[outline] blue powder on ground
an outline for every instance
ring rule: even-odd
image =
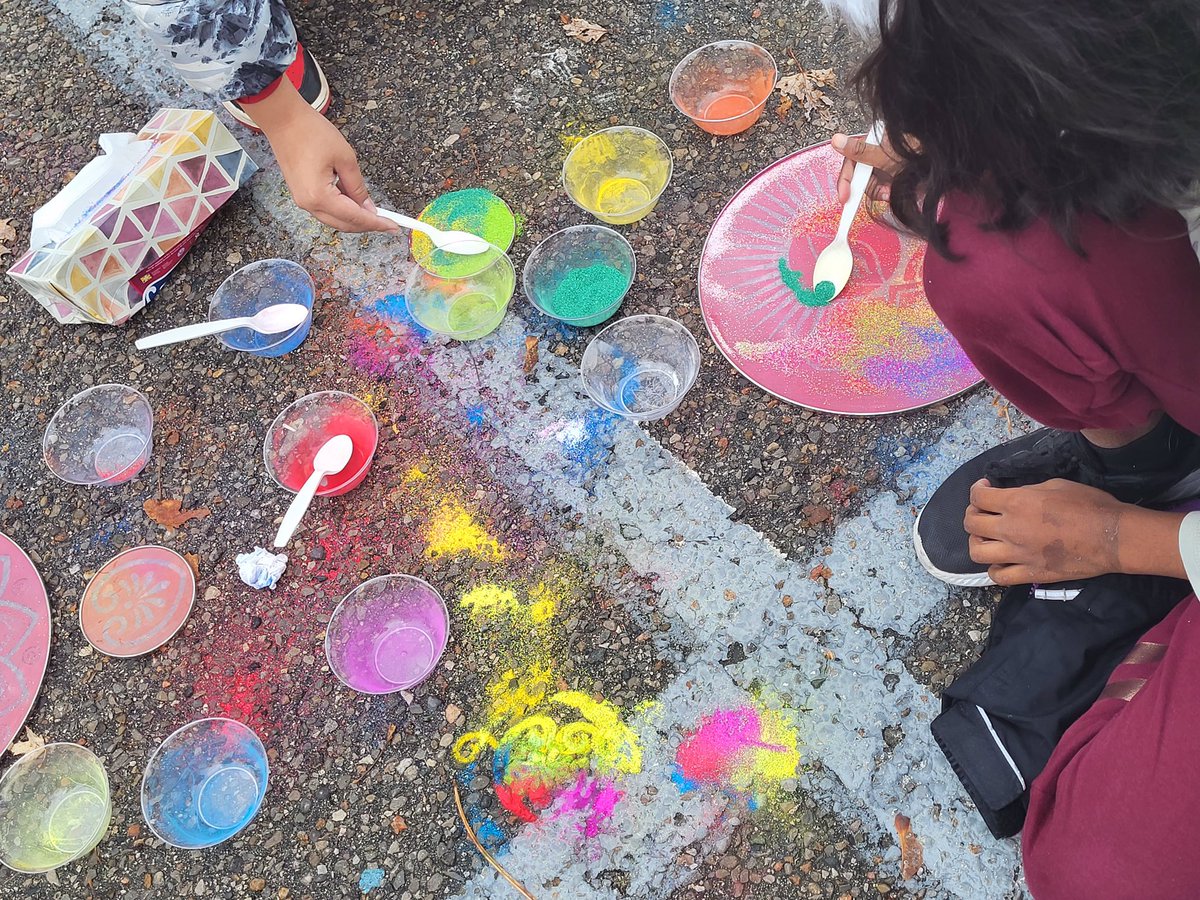
[[[582,480],[592,474],[595,469],[607,461],[615,441],[615,432],[621,418],[604,410],[596,409],[588,412],[576,427],[563,429],[562,454],[568,465],[568,473]]]
[[[375,301],[371,306],[371,311],[380,319],[391,324],[399,324],[404,326],[423,342],[427,340],[431,333],[417,322],[410,314],[407,308],[404,296],[400,294],[393,294]]]
[[[671,780],[678,788],[681,794],[686,794],[698,789],[698,783],[686,777],[677,766],[671,775]]]
[[[466,409],[466,417],[469,424],[475,429],[480,430],[487,424],[489,417],[487,407],[481,403],[470,406]]]
[[[367,893],[373,889],[381,886],[384,879],[384,870],[378,868],[363,870],[359,880],[359,890],[363,893]]]

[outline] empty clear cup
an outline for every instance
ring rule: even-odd
[[[90,750],[73,743],[53,743],[18,758],[0,779],[0,862],[9,868],[24,873],[46,872],[86,855],[100,842],[110,822],[112,809],[108,779],[102,763]]]
[[[608,319],[618,310],[636,275],[636,258],[632,247],[626,239],[612,229],[597,225],[579,225],[556,232],[538,244],[526,261],[523,272],[523,284],[526,297],[543,313],[573,326],[584,327],[596,325]]]
[[[42,444],[43,458],[48,468],[63,481],[74,484],[112,486],[131,480],[143,469],[152,454],[153,411],[147,398],[137,390],[121,384],[102,384],[78,393],[62,404],[54,414],[44,433]]]
[[[430,266],[428,260],[417,260],[418,266],[412,270],[405,289],[405,303],[410,314],[424,329],[462,341],[475,340],[495,331],[503,319],[515,289],[516,273],[511,258],[494,245],[491,251],[465,258],[472,262],[471,267],[451,275],[440,275],[428,270]]]
[[[614,414],[640,421],[660,419],[675,409],[693,385],[700,368],[699,346],[690,331],[676,321],[656,315],[638,315],[621,319],[600,331],[586,347],[581,364],[581,372],[586,393],[597,404]]]
[[[295,303],[308,307],[309,315],[302,323],[289,331],[276,334],[262,334],[250,328],[239,328],[217,335],[218,339],[225,347],[263,357],[279,357],[295,349],[306,339],[311,327],[311,312],[315,295],[314,283],[305,269],[292,261],[281,259],[268,259],[252,263],[233,272],[220,286],[210,300],[209,321],[254,315],[266,307],[283,303]]]
[[[178,729],[162,742],[148,761],[141,786],[141,806],[146,823],[158,837],[170,845],[186,849],[197,849],[213,846],[231,838],[247,826],[258,812],[268,787],[269,767],[265,748],[255,732],[245,725],[232,719],[214,717],[194,721]]]
[[[449,630],[448,612],[442,596],[424,580],[409,575],[386,575],[371,579],[352,590],[334,610],[326,631],[325,650],[330,669],[340,681],[356,691],[371,694],[384,694],[411,688],[423,681],[435,668],[446,646]]]
[[[776,83],[778,72],[776,64],[770,53],[757,44],[736,40],[727,40],[704,45],[683,58],[674,69],[669,84],[669,94],[674,105],[704,131],[719,135],[731,135],[746,130],[759,119]]]
[[[593,133],[578,143],[564,161],[563,184],[572,201],[601,220],[610,224],[629,224],[639,220],[651,212],[670,180],[673,169],[673,160],[667,144],[655,134],[640,128],[629,126],[616,126]]]

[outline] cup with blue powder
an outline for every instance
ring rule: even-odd
[[[636,275],[636,257],[628,240],[610,228],[590,224],[571,227],[554,233],[537,245],[528,258],[523,271],[524,290],[531,303],[544,314],[573,326],[586,327],[604,322],[617,312]]]

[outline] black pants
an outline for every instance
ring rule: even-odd
[[[1031,585],[1007,588],[996,611],[984,655],[944,692],[942,713],[931,724],[933,735],[977,806],[993,836],[1007,838],[1022,830],[1032,781],[1044,768],[1062,734],[1097,699],[1109,676],[1144,631],[1161,621],[1191,590],[1186,581],[1148,576],[1109,575],[1083,582],[1050,586],[1048,591],[1079,590],[1072,599],[1042,599]]]

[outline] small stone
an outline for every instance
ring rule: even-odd
[[[346,819],[347,814],[345,810],[338,809],[334,811],[330,817],[331,820],[335,822],[340,822]]]
[[[455,723],[463,711],[456,704],[451,703],[446,706],[445,713],[446,721],[451,724]]]
[[[262,892],[266,886],[266,880],[260,877],[250,878],[249,887],[249,891],[256,893]]]

